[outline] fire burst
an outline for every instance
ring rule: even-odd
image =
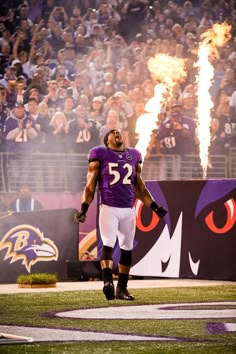
[[[198,86],[197,90],[198,100],[198,138],[200,143],[199,146],[199,153],[201,164],[203,171],[203,178],[205,179],[207,175],[207,170],[209,159],[210,134],[211,114],[211,109],[213,105],[209,91],[211,86],[214,73],[214,69],[210,62],[210,57],[218,57],[217,47],[223,47],[230,38],[230,34],[231,26],[225,23],[220,24],[216,24],[209,30],[202,34],[201,41],[198,51],[198,61],[196,65],[199,69],[199,74],[197,78],[197,82]]]
[[[211,118],[210,111],[213,105],[209,91],[213,77],[214,73],[214,69],[208,60],[209,56],[209,48],[207,45],[201,44],[199,48],[198,53],[199,59],[196,65],[199,67],[199,75],[197,78],[198,87],[197,91],[198,99],[198,136],[200,144],[199,145],[199,153],[201,164],[203,171],[203,178],[205,179],[207,174],[208,160],[210,141],[210,128]]]
[[[155,86],[154,97],[150,99],[147,103],[145,107],[145,111],[149,113],[140,116],[137,121],[136,128],[135,132],[139,135],[139,140],[135,147],[141,152],[143,158],[145,158],[147,147],[148,147],[153,129],[156,127],[158,115],[161,111],[162,104],[164,100],[164,94],[169,91],[171,94],[172,88],[174,83],[183,81],[186,75],[184,64],[184,60],[179,58],[172,57],[165,54],[159,54],[148,60],[148,68],[154,80],[160,83]]]

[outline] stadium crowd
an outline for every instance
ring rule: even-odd
[[[138,139],[135,129],[137,120],[140,115],[145,113],[145,105],[154,95],[154,88],[157,83],[148,69],[148,59],[160,53],[184,59],[187,75],[184,81],[175,83],[172,91],[167,94],[147,151],[147,157],[170,154],[198,154],[197,122],[196,68],[194,64],[197,59],[196,50],[202,34],[214,24],[225,22],[231,25],[231,37],[226,46],[219,48],[218,55],[211,61],[214,68],[214,78],[211,89],[211,95],[214,106],[212,113],[210,154],[227,154],[229,148],[236,145],[236,13],[234,1],[217,0],[195,1],[184,1],[112,0],[108,1],[78,0],[67,0],[63,2],[56,0],[9,0],[0,2],[1,9],[0,26],[0,151],[22,153],[26,152],[75,153],[87,153],[89,149],[101,143],[107,131],[113,128],[120,130],[124,137],[125,146],[136,146]]]

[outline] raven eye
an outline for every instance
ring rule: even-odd
[[[217,234],[223,234],[228,232],[233,227],[236,222],[236,203],[233,197],[226,202],[224,204],[227,214],[227,218],[225,224],[220,228],[215,225],[213,214],[214,212],[212,211],[209,213],[205,219],[206,224],[210,230]]]
[[[142,216],[141,218],[142,210],[143,206],[144,208],[144,203],[143,203],[139,200],[137,198],[134,204],[136,211],[136,224],[137,228],[143,232],[149,232],[155,228],[158,224],[160,220],[158,216],[153,212],[152,214],[152,218],[149,224],[148,225],[144,225],[142,221]]]

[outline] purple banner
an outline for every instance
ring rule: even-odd
[[[15,282],[19,274],[38,273],[44,272],[49,273],[57,273],[59,280],[65,280],[67,277],[66,261],[76,261],[78,258],[78,225],[72,223],[72,214],[76,209],[63,209],[59,210],[53,210],[9,213],[0,219],[0,227],[1,231],[0,240],[0,282]]]
[[[133,263],[130,275],[141,276],[179,278],[190,278],[228,280],[236,280],[236,180],[212,180],[206,181],[200,180],[198,181],[165,181],[161,182],[153,181],[146,182],[147,186],[157,203],[164,206],[168,209],[168,215],[163,219],[159,219],[153,211],[146,207],[137,199],[135,203],[137,219],[137,224],[134,244]],[[120,252],[117,244],[114,253],[114,268],[118,264]],[[101,241],[98,233],[99,256],[101,252]]]

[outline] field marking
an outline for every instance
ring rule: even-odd
[[[55,329],[35,327],[13,326],[8,326],[0,325],[0,332],[8,334],[14,334],[14,335],[31,337],[36,342],[59,342],[70,341],[68,342],[77,341],[99,341],[97,342],[106,341],[178,341],[178,339],[171,337],[154,336],[150,336],[126,334],[118,334],[98,332],[74,330]]]
[[[121,319],[132,319],[136,320],[143,319],[173,320],[194,319],[211,319],[236,318],[236,302],[231,301],[225,302],[184,303],[172,304],[139,305],[129,306],[115,306],[75,310],[55,313],[54,312],[53,317],[66,318],[75,318],[108,320]],[[35,342],[51,342],[96,341],[100,342],[107,341],[127,341],[131,342],[138,341],[168,341],[175,342],[177,341],[206,342],[210,340],[206,338],[201,340],[189,338],[166,337],[158,335],[154,336],[131,334],[121,334],[105,332],[76,330],[74,329],[64,329],[18,326],[0,325],[0,333],[4,333],[9,335],[29,337]],[[226,322],[211,322],[207,323],[206,334],[234,333],[236,329],[236,323]],[[47,313],[46,316],[52,317],[52,313]]]
[[[236,302],[206,302],[202,303],[192,303],[170,304],[141,305],[129,306],[112,306],[104,308],[97,308],[81,309],[55,313],[55,317],[66,318],[88,319],[113,320],[133,320],[138,319],[143,320],[147,319],[158,320],[169,320],[174,319],[176,320],[187,319],[228,318],[236,318],[236,309],[228,308],[227,307],[234,306],[236,307]],[[215,306],[223,306],[227,308],[216,309]]]

